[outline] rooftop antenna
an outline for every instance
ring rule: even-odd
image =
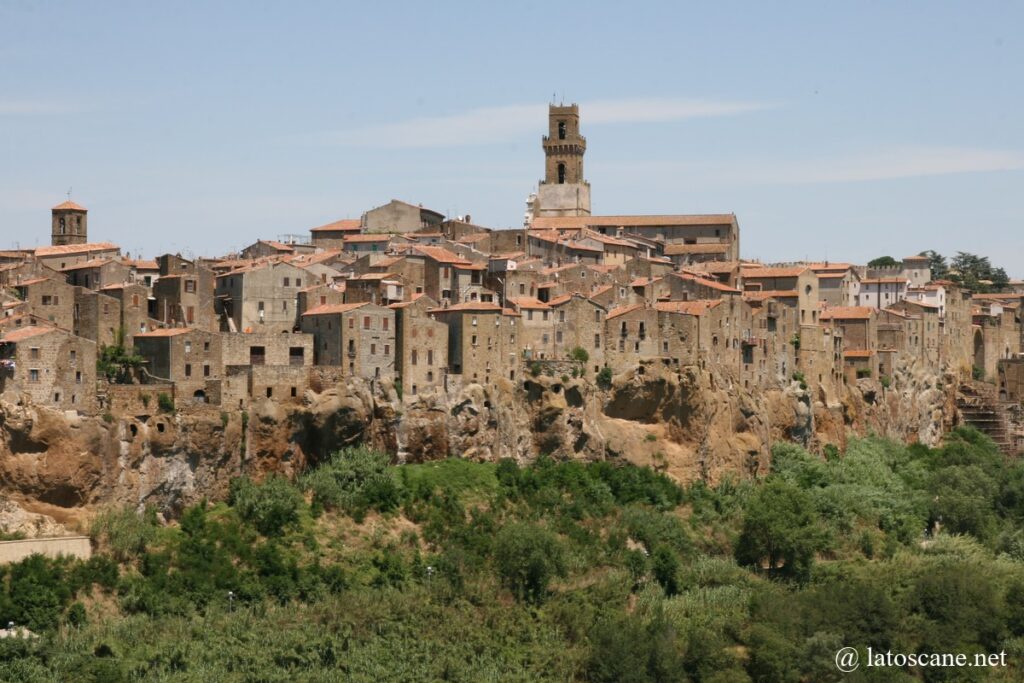
[[[68,200],[69,202],[72,194],[72,187],[69,187],[69,188],[66,194]]]

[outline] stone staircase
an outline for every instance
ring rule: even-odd
[[[1016,455],[1018,451],[1015,435],[1011,432],[1009,410],[1013,404],[1000,400],[993,385],[975,381],[961,383],[957,398],[957,406],[963,423],[974,427],[989,436],[1005,455]]]

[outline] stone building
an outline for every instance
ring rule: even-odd
[[[699,214],[695,215],[621,215],[562,217],[536,217],[530,224],[530,231],[561,231],[565,237],[571,232],[587,229],[613,237],[640,238],[665,245],[678,244],[700,245],[705,244],[727,246],[724,254],[715,253],[716,260],[735,261],[739,259],[739,249],[740,233],[738,223],[734,214]]]
[[[367,302],[318,306],[307,311],[301,317],[301,331],[314,336],[315,344],[314,356],[316,365],[338,366],[347,369],[345,376],[359,377],[369,380],[390,380],[394,377],[396,348],[395,339],[394,310]]]
[[[345,236],[359,233],[361,229],[360,219],[343,219],[310,229],[311,242],[315,247],[325,249],[343,249]]]
[[[73,287],[73,321],[72,332],[76,335],[96,342],[100,347],[116,345],[121,338],[122,315],[120,301],[114,297],[82,287]]]
[[[21,282],[14,287],[19,299],[27,303],[29,313],[39,320],[48,322],[67,331],[71,330],[74,323],[73,319],[74,287],[61,280],[41,278]]]
[[[519,346],[524,360],[540,360],[557,359],[555,340],[555,319],[548,304],[531,297],[509,297],[508,304],[520,314]]]
[[[107,285],[119,283],[126,283],[133,280],[132,270],[122,262],[109,258],[100,258],[68,266],[60,271],[71,285],[97,290]]]
[[[70,332],[52,327],[28,326],[6,332],[0,339],[0,396],[12,403],[28,401],[36,405],[66,410],[92,411],[95,406],[97,348],[95,342],[74,336]]]
[[[124,333],[124,344],[131,348],[133,335],[161,327],[162,323],[149,317],[148,304],[148,290],[143,284],[117,284],[109,285],[101,289],[100,294],[116,299],[119,304],[120,317],[119,326]]]
[[[556,297],[548,301],[554,326],[552,353],[552,357],[558,359],[568,358],[574,349],[581,348],[587,352],[588,360],[584,369],[591,368],[596,374],[605,363],[604,343],[606,308],[589,298],[577,292]]]
[[[152,316],[166,325],[191,327],[211,331],[219,329],[214,306],[214,290],[215,276],[212,270],[193,261],[184,259],[176,255],[165,254],[157,259],[160,269],[160,276],[153,286],[153,308],[150,312]]]
[[[659,313],[657,309],[639,303],[615,308],[609,311],[606,317],[605,334],[606,339],[605,350],[606,363],[615,372],[620,372],[633,366],[639,359],[653,359],[662,355],[657,332],[659,320]]]
[[[407,400],[424,393],[443,389],[448,366],[448,326],[434,318],[429,312],[437,306],[437,302],[424,295],[420,295],[409,301],[391,304],[390,308],[394,311],[396,343],[395,370],[401,384],[403,398]]]
[[[467,302],[447,307],[431,309],[430,314],[448,326],[448,345],[449,373],[456,376],[455,381],[493,386],[502,377],[515,382],[520,363],[517,337],[519,314],[493,303],[479,302]]]
[[[247,333],[221,333],[222,362],[224,366],[275,366],[308,367],[314,363],[314,338],[311,334],[295,333],[286,335],[270,331]]]
[[[441,223],[445,220],[442,213],[425,208],[421,205],[414,205],[394,198],[389,203],[366,211],[361,218],[361,228],[364,233],[407,233],[414,232],[427,228],[435,228],[439,230]]]
[[[909,280],[901,276],[888,277],[866,278],[861,280],[858,298],[858,305],[879,309],[886,308],[906,298],[909,284]]]
[[[215,294],[218,307],[222,313],[227,332],[271,331],[277,333],[290,333],[296,328],[298,316],[298,296],[300,291],[311,284],[310,274],[303,269],[286,262],[257,262],[228,272],[217,277]]]
[[[208,399],[208,382],[222,378],[224,369],[222,359],[222,334],[198,329],[179,327],[155,330],[135,335],[133,340],[135,352],[145,360],[147,380],[174,382],[176,396],[197,403],[206,403]]]

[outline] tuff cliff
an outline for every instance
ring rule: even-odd
[[[0,405],[0,493],[30,513],[42,513],[64,522],[103,505],[153,505],[169,517],[202,498],[222,498],[232,477],[244,474],[259,478],[275,472],[291,477],[344,445],[365,441],[393,453],[399,461],[424,461],[453,455],[485,461],[506,457],[527,460],[545,452],[556,457],[621,458],[659,468],[682,481],[704,478],[713,482],[727,475],[748,476],[767,469],[770,445],[777,440],[794,440],[818,451],[830,443],[842,447],[849,434],[871,433],[932,444],[957,421],[955,377],[930,374],[915,364],[896,369],[889,388],[869,379],[813,393],[796,381],[775,390],[747,390],[714,371],[691,367],[671,369],[652,361],[614,377],[605,389],[583,378],[541,373],[515,384],[504,380],[488,389],[474,383],[455,393],[418,396],[416,402],[401,402],[391,388],[353,382],[304,396],[300,402],[285,404],[266,399],[254,402],[248,412],[224,412],[212,407],[190,407],[168,414],[87,417],[29,406]]]

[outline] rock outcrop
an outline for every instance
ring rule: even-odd
[[[670,368],[655,362],[642,362],[601,389],[588,379],[538,375],[515,384],[504,380],[489,388],[474,383],[449,394],[424,394],[403,403],[390,387],[353,382],[306,395],[300,403],[285,404],[266,399],[255,402],[246,413],[194,406],[170,415],[87,417],[28,406],[0,405],[0,491],[25,509],[59,517],[109,504],[137,506],[153,505],[169,516],[201,498],[222,498],[232,478],[244,474],[259,479],[273,472],[292,477],[345,445],[366,442],[392,453],[401,462],[424,462],[452,455],[484,461],[510,457],[524,462],[545,453],[560,458],[619,458],[660,469],[683,482],[701,478],[714,482],[725,476],[748,476],[768,469],[771,443],[790,439],[817,451],[832,443],[842,449],[849,434],[874,433],[901,440],[933,444],[957,421],[955,377],[935,377],[916,364],[895,369],[890,387],[867,378],[841,387],[839,394],[813,393],[798,382],[770,390],[749,390],[712,371],[696,367]]]

